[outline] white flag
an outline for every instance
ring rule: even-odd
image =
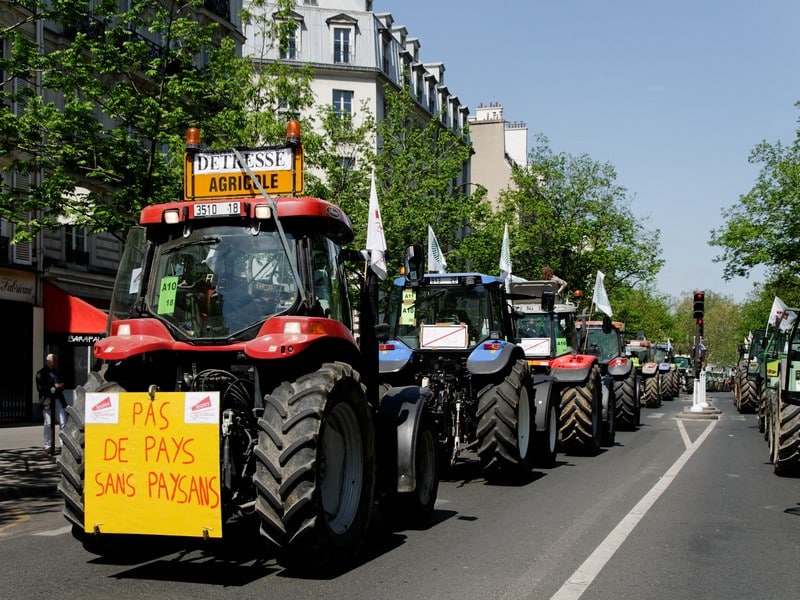
[[[447,264],[432,227],[429,224],[428,229],[428,272],[433,273],[446,273]]]
[[[369,208],[368,229],[366,243],[366,248],[370,254],[370,265],[381,280],[385,279],[387,275],[387,269],[385,256],[386,248],[386,244],[381,216],[378,201],[374,173],[374,169],[371,178],[371,183],[369,201]]]
[[[598,270],[597,273],[596,280],[592,302],[597,306],[597,308],[606,314],[610,317],[612,316],[612,310],[604,285],[604,274]]]
[[[788,308],[779,297],[775,296],[768,321],[768,326],[778,325],[780,331],[787,331],[797,316],[795,312],[787,309]]]
[[[501,250],[499,265],[502,279],[506,279],[510,277],[512,272],[512,265],[510,253],[510,242],[508,226],[506,223],[505,227]]]

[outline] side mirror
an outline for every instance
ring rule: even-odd
[[[552,312],[554,309],[555,299],[555,295],[553,291],[549,290],[544,290],[542,293],[542,300],[541,304],[544,311],[548,312]]]
[[[377,341],[381,343],[386,342],[389,338],[389,325],[386,323],[378,323],[374,328]]]
[[[608,315],[604,315],[602,323],[602,331],[606,334],[610,334],[613,329],[613,325],[611,319]]]
[[[406,281],[413,287],[419,284],[422,277],[423,253],[421,244],[414,244],[407,247],[404,261]]]

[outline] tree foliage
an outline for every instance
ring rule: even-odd
[[[669,339],[675,344],[676,332],[674,324],[675,320],[671,311],[669,298],[656,292],[646,285],[634,289],[626,288],[618,290],[614,299],[610,299],[614,313],[614,320],[625,322],[626,335],[630,340],[642,336],[654,342],[665,342]],[[586,304],[591,301],[591,295],[583,302]]]
[[[89,3],[54,0],[14,0],[3,4],[32,10],[31,16],[3,32],[10,41],[11,54],[1,60],[0,69],[18,82],[0,92],[0,153],[9,172],[31,175],[42,173],[30,186],[5,184],[0,191],[0,216],[19,225],[18,238],[30,237],[41,229],[58,227],[62,216],[92,232],[122,232],[135,220],[143,206],[181,197],[183,137],[188,126],[199,127],[208,148],[278,142],[285,131],[285,115],[281,127],[275,110],[278,100],[298,112],[311,97],[303,74],[294,74],[280,65],[256,71],[249,59],[240,57],[229,37],[222,35],[216,22],[197,19],[202,0],[165,3],[155,0],[137,0],[121,13],[115,0]],[[25,29],[39,22],[62,35],[64,43],[48,43],[41,52]],[[288,11],[294,3],[289,0],[280,0],[278,11]],[[281,36],[282,30],[273,29],[265,35]],[[75,194],[76,187],[89,190],[87,194]],[[37,74],[42,74],[37,91]]]
[[[391,272],[396,273],[404,255],[404,248],[411,243],[426,244],[428,224],[432,226],[448,263],[448,271],[463,269],[469,257],[465,255],[462,243],[466,226],[478,227],[486,211],[481,192],[468,196],[465,189],[453,187],[469,157],[471,149],[467,141],[467,130],[460,136],[443,125],[439,119],[424,116],[415,105],[408,89],[395,90],[386,88],[387,113],[377,125],[377,137],[380,147],[375,159],[375,173],[379,200],[387,244],[387,261]],[[366,223],[368,195],[364,195],[351,211],[359,233],[366,235]],[[366,220],[359,222],[360,215]]]
[[[743,339],[747,332],[742,330],[742,308],[730,297],[707,290],[705,294],[703,326],[703,342],[706,347],[706,365],[733,366],[738,360],[738,345]],[[676,338],[676,345],[685,353],[693,346],[696,329],[696,321],[693,316],[693,297],[687,296],[679,301],[674,307],[676,329],[680,332]],[[764,316],[764,323],[766,323],[768,312]]]
[[[757,145],[750,154],[749,162],[762,165],[754,186],[750,191],[740,197],[738,203],[731,208],[722,227],[712,230],[710,244],[722,248],[722,254],[715,259],[724,263],[724,277],[728,280],[736,276],[747,276],[755,266],[765,266],[769,279],[797,284],[796,261],[800,251],[800,220],[796,217],[800,210],[800,130],[794,143],[788,146],[780,143],[771,144],[765,141]]]
[[[616,291],[651,284],[663,263],[660,257],[660,231],[646,229],[643,222],[633,215],[626,189],[616,182],[616,172],[612,165],[598,162],[585,155],[574,156],[552,151],[546,137],[540,135],[530,153],[528,166],[513,168],[513,187],[504,194],[499,218],[509,223],[514,273],[529,279],[537,279],[544,264],[549,263],[558,275],[569,283],[571,289],[582,289],[592,293],[597,270],[606,273],[605,286],[612,300]]]

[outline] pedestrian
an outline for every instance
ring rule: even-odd
[[[556,293],[560,296],[567,287],[567,282],[556,275],[555,274],[552,268],[549,264],[545,264],[542,268],[542,279],[555,282],[559,287]]]
[[[54,454],[54,445],[53,434],[54,430],[52,418],[55,414],[60,430],[64,429],[66,422],[66,399],[63,392],[65,385],[57,369],[57,357],[50,352],[46,357],[46,365],[36,373],[36,383],[44,419],[44,453],[49,454]]]

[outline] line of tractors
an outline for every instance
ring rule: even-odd
[[[576,305],[560,297],[551,281],[507,281],[477,273],[422,273],[422,246],[407,248],[404,275],[393,282],[386,307],[379,307],[380,274],[369,253],[345,248],[355,237],[350,220],[336,204],[303,195],[303,153],[298,122],[291,121],[285,146],[215,152],[201,152],[198,130],[187,131],[184,199],[145,207],[127,238],[113,293],[107,335],[94,345],[95,364],[87,385],[79,387],[61,438],[64,450],[59,457],[64,514],[86,549],[101,554],[126,553],[130,536],[165,535],[212,539],[225,537],[232,524],[251,523],[282,565],[304,571],[338,570],[353,562],[364,540],[375,509],[391,521],[419,527],[430,519],[441,478],[449,476],[459,461],[474,460],[488,481],[525,477],[534,466],[555,466],[558,453],[593,454],[614,444],[617,428],[635,430],[643,407],[656,407],[691,387],[690,366],[674,358],[670,346],[625,338],[624,324],[577,314]]]
[[[800,308],[788,308],[774,318],[771,314],[768,327],[753,331],[739,347],[739,359],[734,377],[733,389],[735,406],[741,414],[756,414],[759,432],[763,434],[768,446],[768,457],[776,475],[796,475],[800,470],[800,361],[800,333],[796,317]]]

